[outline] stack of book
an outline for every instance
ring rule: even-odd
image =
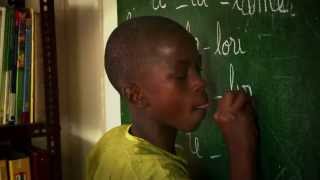
[[[0,180],[44,180],[49,179],[49,156],[47,152],[47,151],[42,150],[38,149],[34,149],[31,153],[31,155],[29,156],[20,153],[14,157],[7,159],[0,158]]]
[[[0,7],[0,124],[24,124],[44,122],[45,118],[44,93],[43,70],[43,64],[41,43],[40,20],[39,15],[29,8],[21,9],[15,9],[7,7]]]

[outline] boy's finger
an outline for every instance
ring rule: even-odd
[[[234,102],[233,107],[237,109],[240,108],[241,108],[250,103],[250,97],[248,97],[244,91],[238,91],[236,98]]]
[[[225,91],[225,93],[222,99],[221,98],[221,103],[225,105],[230,106],[232,105],[234,100],[236,96],[236,94],[232,91]]]

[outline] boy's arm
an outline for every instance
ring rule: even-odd
[[[214,115],[214,118],[220,129],[223,135],[226,145],[227,143],[230,159],[230,174],[231,180],[254,180],[256,175],[256,156],[257,132],[251,98],[242,91],[236,91],[232,92],[226,92],[222,99],[219,101],[217,111]]]

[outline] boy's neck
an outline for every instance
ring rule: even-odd
[[[134,136],[145,139],[146,140],[152,144],[174,154],[175,154],[175,147],[174,147],[177,131],[176,129],[166,126],[157,124],[151,121],[146,120],[142,123],[139,121],[134,121],[131,128],[131,132]]]

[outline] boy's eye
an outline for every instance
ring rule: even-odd
[[[185,80],[186,78],[186,76],[178,76],[180,77],[176,77],[176,79],[181,80]]]
[[[176,77],[176,79],[181,80],[185,80],[187,77],[187,73],[180,73],[182,74],[177,74]]]

